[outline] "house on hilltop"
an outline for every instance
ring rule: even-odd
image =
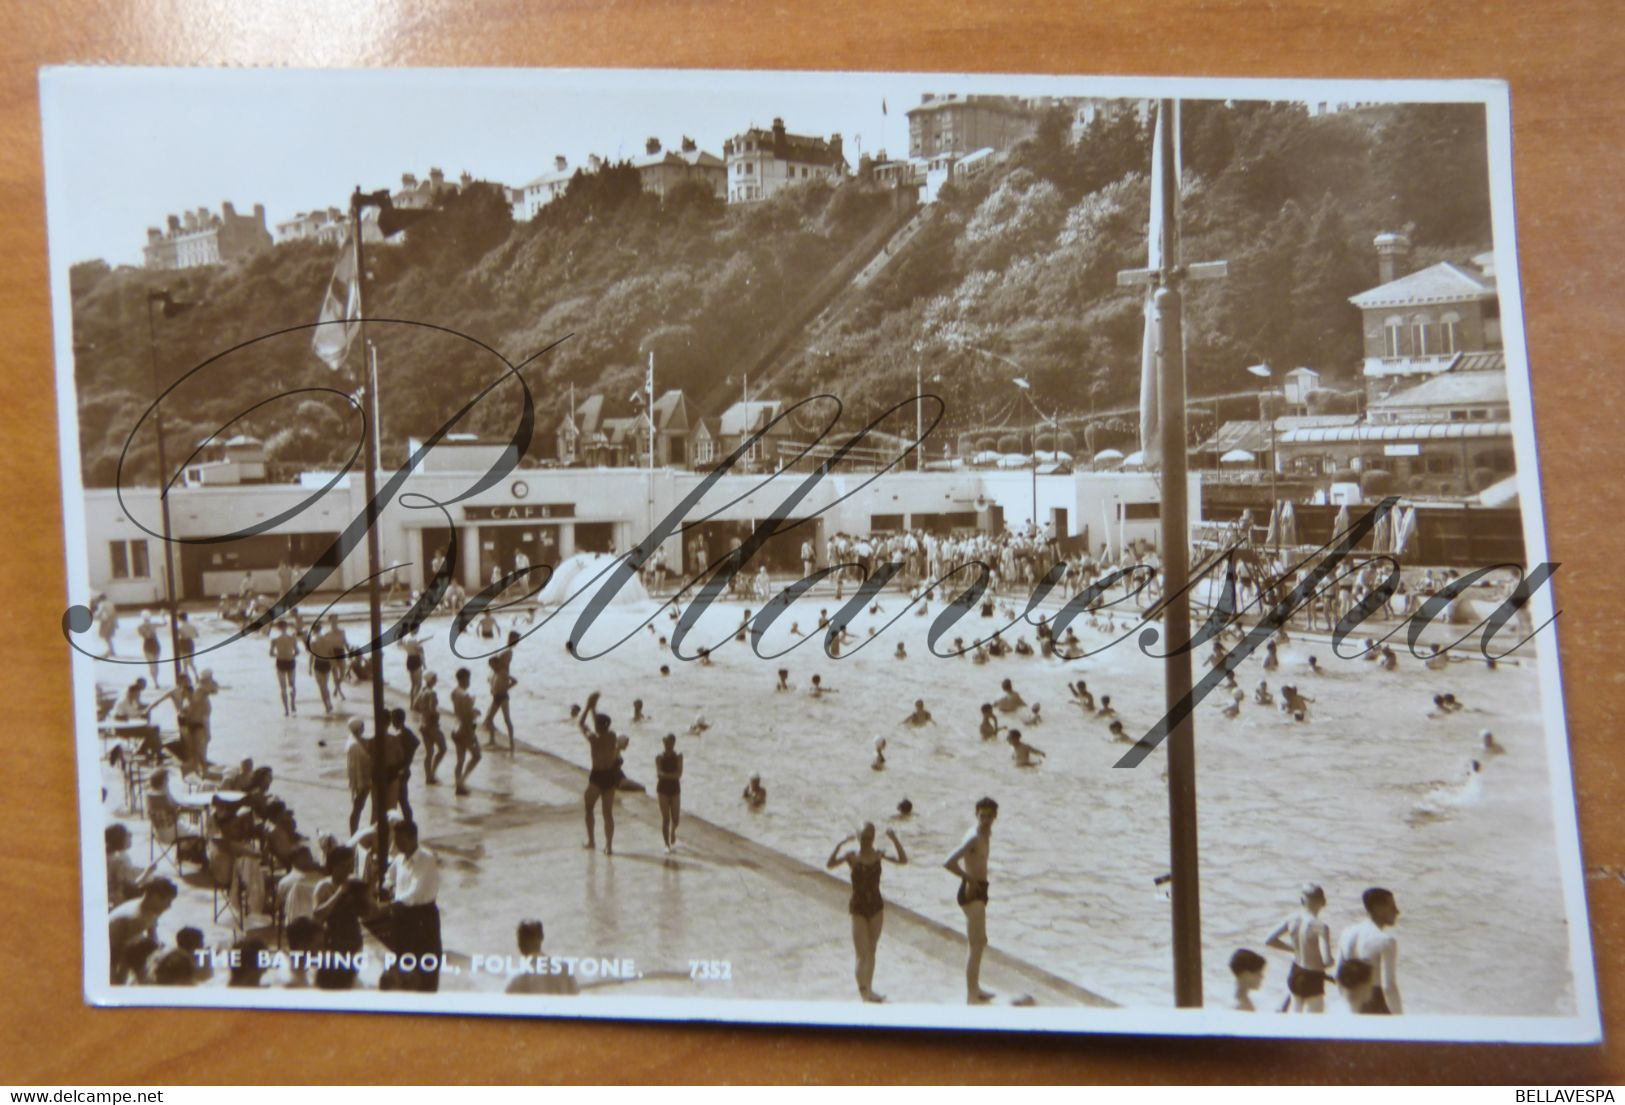
[[[144,250],[144,266],[151,270],[170,270],[221,264],[252,256],[272,246],[272,237],[266,226],[264,204],[255,204],[252,215],[238,215],[231,202],[223,202],[218,216],[205,208],[168,216],[166,228],[148,227]]]
[[[768,199],[785,187],[815,179],[838,181],[848,173],[841,134],[832,134],[829,139],[787,133],[783,118],[775,118],[770,129],[752,128],[724,142],[724,158],[726,163],[727,201],[731,203],[752,202]]]

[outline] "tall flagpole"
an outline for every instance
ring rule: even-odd
[[[149,339],[149,353],[153,393],[161,517],[165,563],[165,597],[169,622],[174,681],[178,687],[184,664],[179,650],[178,611],[169,494],[170,485],[165,450],[165,439],[153,307],[156,294],[167,307],[171,302],[167,289],[161,293],[149,292],[147,298],[147,315]]]
[[[649,354],[645,388],[646,394],[646,416],[648,420],[647,438],[648,442],[648,458],[647,467],[652,471],[655,465],[655,430],[653,413],[654,407],[654,353],[652,349]]]
[[[1174,989],[1178,1007],[1199,1007],[1203,1004],[1199,863],[1193,714],[1182,706],[1192,693],[1192,665],[1190,653],[1188,453],[1186,434],[1186,371],[1182,323],[1182,285],[1186,279],[1216,279],[1227,274],[1225,261],[1185,264],[1180,256],[1179,211],[1178,105],[1172,99],[1159,101],[1152,162],[1152,204],[1148,237],[1148,268],[1118,273],[1119,284],[1148,284],[1150,291],[1142,371],[1142,446],[1147,452],[1160,451],[1161,491],[1160,518],[1163,577],[1163,643],[1165,650],[1165,716],[1180,718],[1167,733]]]
[[[375,362],[369,354],[365,318],[365,275],[361,213],[365,197],[357,186],[351,201],[351,228],[355,258],[358,324],[363,356],[360,389],[365,443],[364,492],[366,499],[367,589],[369,609],[369,658],[374,716],[372,748],[372,798],[375,828],[374,854],[377,886],[381,888],[390,847],[384,797],[387,784],[383,737],[388,728],[382,668],[381,558],[377,480],[379,457],[375,403],[376,391]]]

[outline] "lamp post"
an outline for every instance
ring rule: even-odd
[[[153,394],[162,533],[165,565],[165,603],[168,614],[172,659],[175,683],[179,684],[183,668],[178,641],[178,598],[176,591],[169,497],[170,484],[166,457],[154,314],[154,306],[160,306],[165,318],[173,318],[191,305],[173,301],[168,289],[149,291],[146,304],[149,342],[149,355]]]
[[[1037,494],[1038,451],[1036,438],[1039,422],[1034,421],[1032,437],[1032,523],[1036,535],[1040,528],[1038,519]],[[1055,419],[1044,414],[1030,396],[1031,384],[1023,377],[1015,377],[1012,381],[1021,391],[1033,409],[1038,419],[1049,423],[1058,445],[1059,427]]]
[[[1260,388],[1260,413],[1264,415],[1268,423],[1270,440],[1269,465],[1273,525],[1271,535],[1271,567],[1273,572],[1274,562],[1278,555],[1280,520],[1277,514],[1279,507],[1277,496],[1277,465],[1275,419],[1273,410],[1266,411],[1264,399],[1274,394],[1272,389]],[[1272,378],[1272,371],[1266,362],[1248,366],[1247,372],[1266,381]]]

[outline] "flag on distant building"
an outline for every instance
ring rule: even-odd
[[[347,234],[341,249],[340,255],[325,293],[312,339],[312,350],[336,372],[343,369],[352,340],[357,332],[360,313],[360,289],[355,266],[355,252],[353,244]]]
[[[888,115],[887,103],[885,98],[883,98],[882,103],[882,110],[883,116]]]

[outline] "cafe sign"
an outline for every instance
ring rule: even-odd
[[[487,505],[464,505],[463,510],[464,520],[468,522],[522,520],[536,520],[558,518],[570,518],[574,516],[574,504],[524,503]]]

